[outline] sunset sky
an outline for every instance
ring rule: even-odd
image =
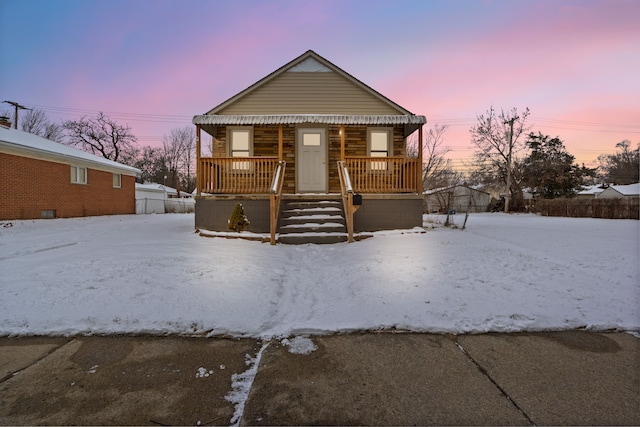
[[[426,115],[429,125],[444,124],[451,126],[445,135],[455,167],[460,168],[473,151],[469,130],[477,121],[476,117],[490,109],[530,108],[532,131],[560,137],[579,162],[593,163],[599,154],[612,153],[623,138],[640,144],[640,1],[484,0],[435,1],[425,0],[332,0],[234,1],[192,0],[0,0],[0,101],[14,101],[31,108],[43,109],[52,121],[75,119],[102,111],[120,123],[129,125],[141,145],[157,145],[170,129],[190,126],[193,115],[204,113],[310,49],[415,114]],[[9,104],[0,104],[0,111],[10,111]]]

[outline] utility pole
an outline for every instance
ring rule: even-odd
[[[511,172],[513,140],[513,130],[514,122],[520,118],[516,116],[508,120],[507,120],[502,123],[510,125],[509,140],[508,150],[507,165],[507,175],[506,184],[505,203],[504,212],[507,213],[509,212],[509,208],[511,193],[510,195],[511,179]]]
[[[7,103],[14,106],[15,108],[15,114],[14,119],[15,117],[14,124],[14,129],[18,129],[18,113],[19,109],[30,110],[32,110],[21,105],[16,102],[10,101],[6,101],[5,99],[4,103]]]

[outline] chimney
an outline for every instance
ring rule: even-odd
[[[0,116],[0,126],[4,126],[8,128],[11,128],[11,123],[9,117],[5,116]]]

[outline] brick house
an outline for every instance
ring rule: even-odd
[[[422,225],[422,190],[421,143],[416,158],[407,156],[407,138],[416,132],[420,141],[426,117],[413,114],[314,52],[309,50],[238,94],[192,120],[196,126],[197,188],[195,218],[196,228],[223,232],[235,204],[242,204],[255,232],[271,232],[271,242],[316,243],[321,233],[327,242],[353,240],[353,233],[398,228],[410,228]],[[211,136],[211,154],[205,157],[201,152],[202,131]]]
[[[0,125],[0,220],[19,219],[56,218],[120,214],[135,214],[135,178],[139,170],[32,134]]]

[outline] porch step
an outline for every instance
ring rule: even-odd
[[[279,227],[279,242],[286,244],[327,244],[345,242],[348,238],[341,201],[331,200],[315,200],[287,200],[283,201]]]

